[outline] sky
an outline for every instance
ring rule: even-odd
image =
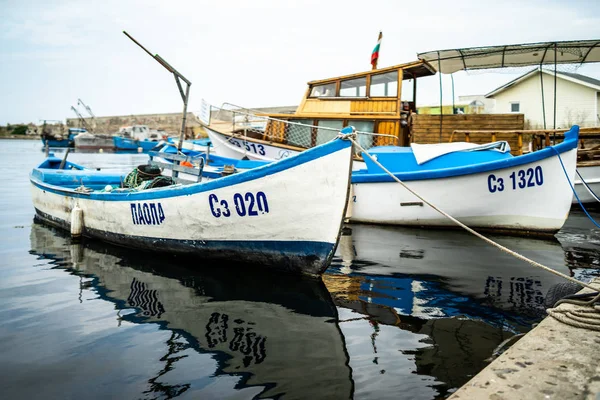
[[[565,40],[600,39],[600,2],[596,0],[494,1],[416,1],[294,0],[146,1],[106,0],[93,2],[73,1],[0,0],[0,56],[0,125],[58,120],[75,117],[72,106],[77,107],[82,115],[89,116],[84,108],[78,105],[79,98],[98,116],[182,112],[183,103],[172,75],[123,34],[125,30],[154,54],[159,54],[192,83],[188,111],[199,111],[202,98],[214,106],[228,103],[249,108],[298,105],[302,99],[309,81],[371,70],[370,57],[380,30],[383,34],[378,68],[417,60],[417,53],[441,49]],[[454,73],[455,96],[485,94],[518,76],[522,71],[504,71],[500,73]],[[439,104],[439,76],[418,80],[418,104]],[[600,64],[586,64],[576,71],[600,80]],[[450,75],[442,75],[443,103],[452,103]]]

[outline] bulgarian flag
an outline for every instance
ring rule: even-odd
[[[379,56],[379,52],[382,39],[382,33],[380,30],[377,43],[372,53],[371,58],[372,69],[376,69],[377,67],[377,63]]]

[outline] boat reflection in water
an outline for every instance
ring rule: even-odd
[[[160,359],[164,367],[147,380],[146,395],[170,398],[184,393],[202,397],[202,387],[190,382],[180,383],[182,371],[191,366],[184,361],[190,348],[200,353],[211,353],[219,368],[206,374],[206,365],[194,367],[200,376],[194,376],[193,380],[217,381],[223,374],[240,377],[233,388],[219,389],[222,397],[236,396],[234,391],[250,389],[242,396],[300,398],[352,398],[353,384],[343,337],[337,325],[337,311],[326,288],[321,281],[294,276],[253,273],[249,274],[232,267],[220,273],[204,266],[193,270],[176,266],[185,259],[161,258],[154,255],[149,258],[142,253],[128,251],[93,241],[75,244],[51,228],[36,223],[31,226],[31,253],[53,260],[73,274],[93,278],[91,287],[80,290],[93,290],[104,300],[114,303],[119,320],[139,324],[156,324],[171,333]],[[178,383],[169,384],[169,377]]]
[[[446,396],[485,367],[496,346],[514,334],[526,331],[544,315],[544,297],[549,287],[562,280],[552,274],[538,270],[505,254],[474,237],[454,231],[438,231],[364,225],[353,225],[341,239],[336,258],[320,281],[292,276],[248,272],[237,267],[212,269],[209,265],[196,266],[193,259],[150,256],[92,241],[74,244],[60,232],[34,223],[31,235],[32,252],[75,275],[92,278],[81,289],[97,293],[102,300],[114,303],[118,319],[140,327],[152,324],[169,333],[162,343],[151,372],[146,368],[130,372],[142,378],[145,394],[158,397],[190,396],[194,397],[295,398],[437,398]],[[533,239],[495,237],[504,245],[536,260],[568,273],[560,243]],[[209,354],[216,367],[205,361],[191,361],[190,349],[197,354]],[[118,349],[128,346],[115,340],[111,345]]]
[[[555,275],[535,268],[506,254],[469,234],[453,231],[412,229],[355,224],[347,227],[338,247],[336,259],[323,278],[338,307],[350,310],[347,314],[340,308],[340,328],[345,336],[357,395],[366,389],[371,397],[385,397],[385,391],[393,387],[403,390],[398,383],[397,370],[390,374],[392,368],[400,369],[397,355],[390,355],[390,346],[406,355],[414,364],[405,368],[403,386],[423,386],[411,394],[415,398],[429,398],[446,395],[466,382],[487,365],[494,350],[501,342],[515,334],[527,331],[545,315],[544,297],[550,287],[563,280]],[[569,270],[564,265],[564,252],[559,242],[501,236],[493,239],[518,252],[568,274]],[[359,330],[364,337],[370,332],[371,348],[357,346],[352,338]],[[364,388],[360,383],[370,380],[379,373],[379,387]],[[426,388],[435,390],[429,394]]]

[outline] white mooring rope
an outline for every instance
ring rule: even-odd
[[[557,302],[553,308],[547,310],[549,315],[559,321],[572,326],[591,330],[600,331],[600,306],[596,305],[600,298],[600,294],[598,294],[588,302],[565,299]],[[469,227],[439,208],[429,202],[414,191],[387,169],[366,151],[360,144],[355,141],[356,133],[346,135],[339,135],[344,139],[350,140],[360,151],[374,162],[379,167],[407,190],[429,206],[455,223],[469,232],[504,252],[532,265],[589,289],[597,292],[596,288],[586,283],[554,270],[505,247],[481,234]],[[589,307],[584,309],[569,310],[555,308],[561,303],[568,303],[580,306]]]
[[[554,270],[505,247],[481,234],[466,225],[431,203],[414,191],[381,164],[356,142],[351,136],[347,138],[365,155],[397,182],[422,201],[446,217],[459,226],[488,243],[509,254],[521,260],[575,283],[592,290],[597,291],[597,289],[586,283]]]

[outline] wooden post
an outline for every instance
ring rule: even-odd
[[[496,132],[493,132],[492,135],[491,141],[494,142],[497,140],[496,137]]]
[[[469,132],[465,132],[465,140],[466,142],[470,142],[470,136]]]
[[[518,151],[518,155],[522,155],[523,153],[522,146],[523,148],[523,136],[522,132],[519,132],[517,135],[517,141]]]

